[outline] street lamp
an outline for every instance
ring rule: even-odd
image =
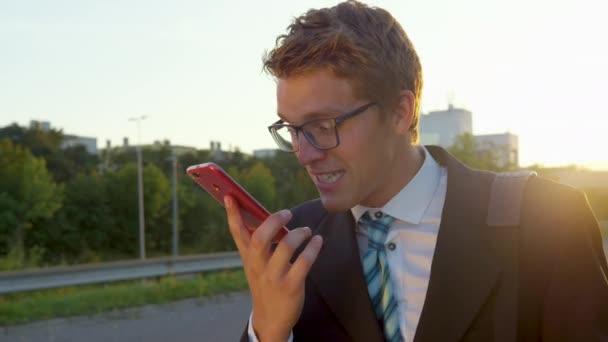
[[[138,185],[139,227],[139,255],[142,260],[146,258],[145,253],[145,230],[144,211],[143,188],[142,163],[142,157],[140,139],[140,125],[141,121],[145,120],[147,116],[143,115],[143,116],[129,118],[129,121],[133,121],[137,123],[137,146],[136,150],[137,154],[138,180]]]
[[[174,257],[178,256],[179,252],[178,247],[179,236],[178,235],[178,207],[177,186],[178,188],[177,179],[177,165],[178,159],[174,149],[172,149],[172,153],[169,159],[172,163],[172,176],[173,198],[173,223],[172,230],[173,234],[172,243],[172,253]]]

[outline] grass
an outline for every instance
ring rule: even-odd
[[[114,284],[70,287],[0,296],[0,326],[5,326],[25,323],[34,321],[79,315],[94,314],[115,310],[151,304],[165,303],[187,298],[204,297],[247,289],[247,282],[242,270],[217,272],[201,275],[195,278],[182,280],[171,277],[164,278],[153,282],[126,282]]]

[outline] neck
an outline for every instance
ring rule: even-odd
[[[380,181],[386,182],[382,187],[384,190],[376,196],[361,204],[368,207],[378,208],[382,207],[387,203],[409,183],[420,169],[424,161],[424,153],[421,149],[421,145],[413,145],[409,143],[396,153],[393,164],[388,167],[389,172],[381,177]]]

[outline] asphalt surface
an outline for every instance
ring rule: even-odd
[[[220,342],[225,341],[237,341],[244,329],[251,310],[251,301],[248,293],[235,293],[203,300],[192,299],[161,305],[152,305],[90,316],[85,316],[37,322],[18,326],[0,327],[0,341],[30,342],[47,341],[75,342],[86,341],[123,342],[139,341],[154,342],[169,341],[173,342],[204,341]]]

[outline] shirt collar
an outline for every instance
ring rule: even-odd
[[[391,199],[381,208],[371,208],[360,205],[356,205],[351,210],[356,223],[368,209],[373,213],[380,210],[385,213],[394,217],[399,220],[413,224],[419,224],[431,202],[441,178],[441,168],[424,146],[420,146],[424,154],[424,160],[422,165],[416,174],[404,188]]]

